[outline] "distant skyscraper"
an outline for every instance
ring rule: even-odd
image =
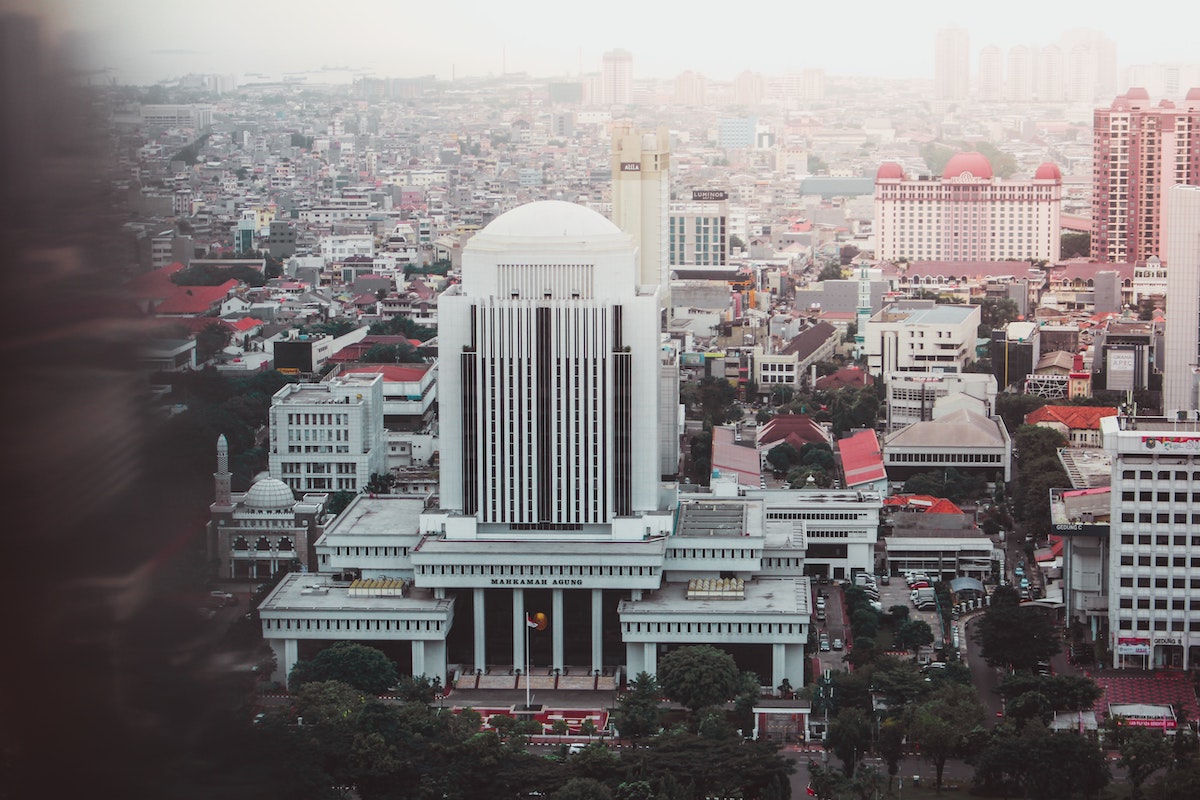
[[[962,100],[967,97],[969,84],[969,36],[965,29],[952,27],[938,30],[936,36],[934,75],[934,99],[953,101]]]
[[[1164,346],[1163,408],[1168,416],[1174,411],[1200,409],[1200,400],[1197,396],[1198,366],[1200,362],[1200,251],[1200,186],[1176,185],[1168,189],[1169,218],[1166,255],[1167,259],[1167,316]]]
[[[1056,44],[1041,48],[1038,54],[1037,85],[1037,95],[1040,102],[1059,103],[1065,101],[1065,87],[1063,57],[1062,51]]]
[[[1094,115],[1092,217],[1093,227],[1091,246],[1093,260],[1118,263],[1143,261],[1151,256],[1162,256],[1168,219],[1164,209],[1170,187],[1176,184],[1200,185],[1200,154],[1195,149],[1194,131],[1200,130],[1200,89],[1191,89],[1181,107],[1169,102],[1153,105],[1145,89],[1135,88],[1114,100],[1110,107],[1096,109]]]
[[[647,286],[658,285],[665,300],[664,305],[669,308],[668,256],[666,235],[669,194],[669,137],[666,127],[661,127],[654,133],[637,132],[630,124],[615,125],[612,134],[612,185],[613,221],[620,229],[634,238],[638,248],[638,284]]]
[[[1002,99],[1003,87],[1003,60],[1000,48],[995,45],[989,45],[980,50],[978,72],[978,99],[983,102],[997,102]]]
[[[689,70],[676,77],[674,81],[674,104],[689,107],[699,107],[704,105],[706,101],[706,77],[702,74]]]
[[[734,98],[734,104],[754,107],[761,104],[765,90],[765,80],[761,74],[749,71],[743,71],[735,77],[733,84]]]
[[[1067,59],[1066,72],[1066,93],[1068,102],[1094,102],[1097,98],[1112,96],[1116,90],[1116,46],[1114,41],[1106,37],[1099,31],[1087,29],[1074,29],[1061,38],[1061,48]]]
[[[631,53],[621,48],[604,53],[602,60],[600,101],[604,105],[626,105],[632,101],[633,91],[633,59]]]
[[[1027,103],[1033,101],[1035,80],[1033,55],[1029,48],[1023,45],[1019,45],[1009,49],[1007,59],[1006,96],[1010,102]]]

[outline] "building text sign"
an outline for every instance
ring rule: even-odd
[[[1164,452],[1177,452],[1200,453],[1200,438],[1194,437],[1170,436],[1141,436],[1143,449]]]
[[[565,586],[582,587],[585,582],[581,579],[551,578],[491,578],[491,586]]]
[[[728,199],[728,195],[726,191],[722,190],[692,190],[692,200],[697,202],[716,201],[724,201]]]
[[[641,162],[620,162],[620,171],[625,172],[641,172]]]

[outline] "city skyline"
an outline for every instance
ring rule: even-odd
[[[478,0],[466,0],[457,10],[451,27],[436,6],[393,8],[359,0],[339,4],[337,14],[286,13],[280,9],[215,0],[201,13],[178,11],[138,0],[128,2],[57,0],[56,32],[67,34],[68,48],[89,68],[105,69],[120,82],[152,83],[194,72],[277,74],[338,67],[361,74],[397,77],[430,74],[443,78],[521,73],[549,77],[599,73],[603,53],[619,48],[632,52],[634,79],[669,78],[691,69],[716,80],[730,80],[745,70],[778,75],[816,67],[832,74],[932,80],[936,31],[954,25],[968,30],[972,77],[983,47],[1046,46],[1080,26],[1100,32],[1116,41],[1119,66],[1155,63],[1189,63],[1195,59],[1183,27],[1162,29],[1154,0],[1136,17],[1118,13],[1116,4],[1104,4],[1082,22],[1067,9],[1021,0],[1005,6],[1006,16],[970,11],[944,0],[923,4],[919,10],[871,1],[848,17],[840,8],[796,10],[772,0],[755,17],[729,27],[703,15],[679,15],[664,7],[637,5],[621,0],[606,5],[604,14],[563,21],[561,7],[546,0],[521,0],[502,19]],[[869,29],[854,27],[861,18],[873,20]]]

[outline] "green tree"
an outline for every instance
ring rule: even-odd
[[[774,447],[767,453],[766,460],[776,474],[781,475],[786,474],[790,469],[801,461],[801,456],[794,446],[784,441]]]
[[[839,711],[837,715],[830,723],[827,734],[826,747],[834,753],[842,763],[843,771],[847,777],[852,777],[860,760],[870,748],[871,740],[871,721],[867,714],[857,708],[848,708]]]
[[[996,399],[996,414],[1003,420],[1010,435],[1014,435],[1018,429],[1022,426],[1026,415],[1036,409],[1046,405],[1046,400],[1036,395],[1001,393]]]
[[[369,698],[360,689],[338,680],[327,680],[304,683],[292,696],[297,715],[304,718],[305,722],[310,724],[342,722],[350,719],[364,707]]]
[[[740,413],[736,404],[736,390],[730,382],[724,379],[706,375],[699,382],[683,384],[680,391],[681,401],[692,414],[704,420],[707,428],[740,418]]]
[[[962,749],[968,732],[983,720],[983,708],[977,699],[973,688],[954,684],[946,684],[931,694],[928,700],[916,708],[910,728],[910,737],[920,744],[922,755],[933,763],[936,773],[936,787],[940,791],[946,761]]]
[[[902,623],[896,632],[895,637],[896,644],[914,653],[914,659],[920,647],[931,645],[934,641],[934,635],[928,623],[922,619],[911,619]]]
[[[906,729],[902,720],[898,718],[888,718],[880,724],[877,747],[880,755],[886,763],[889,778],[888,789],[890,794],[893,780],[899,772],[900,764],[904,757]]]
[[[378,695],[397,682],[396,666],[381,650],[352,642],[338,642],[322,650],[310,661],[297,661],[289,677],[289,686],[295,688],[311,682],[335,680],[343,682],[363,691]]]
[[[397,364],[404,363],[414,363],[419,361],[415,348],[406,342],[397,344],[374,344],[361,356],[360,361],[364,363],[380,364],[389,363]]]
[[[396,484],[396,474],[389,472],[385,473],[372,473],[366,486],[366,491],[378,494],[389,494]]]
[[[819,273],[817,277],[817,281],[840,280],[844,279],[844,272],[839,262],[831,262],[824,266]]]
[[[207,362],[229,344],[232,333],[231,329],[224,323],[217,321],[213,321],[204,327],[196,336],[196,358],[199,363]]]
[[[1162,734],[1142,728],[1131,731],[1119,748],[1120,756],[1116,764],[1126,770],[1127,778],[1131,786],[1131,799],[1136,800],[1140,796],[1142,784],[1156,772],[1167,767],[1171,763],[1172,755],[1171,747]]]
[[[989,665],[1014,669],[1031,669],[1040,661],[1049,659],[1061,650],[1061,638],[1052,620],[1039,607],[1018,605],[1014,590],[1010,587],[998,587],[993,595],[992,605],[974,622],[972,636],[979,645],[981,654]]]
[[[1064,260],[1079,257],[1090,257],[1090,232],[1063,231],[1060,237],[1060,258]]]
[[[343,511],[355,497],[354,493],[346,491],[337,491],[332,494],[327,506],[327,511],[330,515],[335,516]]]
[[[621,736],[637,740],[654,734],[659,729],[659,698],[660,690],[657,682],[653,676],[644,671],[638,673],[628,684],[626,693],[619,699],[615,722]]]
[[[731,655],[710,645],[698,645],[679,648],[669,652],[659,660],[657,681],[667,696],[688,708],[694,713],[705,707],[723,704],[735,696],[742,684],[742,675]]]
[[[1035,692],[1049,699],[1052,711],[1075,711],[1091,709],[1102,693],[1096,682],[1089,677],[1073,675],[1060,675],[1042,676],[1027,672],[1017,672],[1003,676],[997,689],[998,693],[1007,701],[1013,700],[1026,693]]]
[[[396,682],[396,695],[406,702],[418,703],[427,705],[433,702],[442,689],[440,677],[435,676],[431,678],[425,675],[418,676],[400,676]]]
[[[423,342],[436,336],[436,330],[421,325],[406,317],[395,316],[390,319],[374,323],[368,329],[369,335],[399,335],[411,339],[416,339]]]

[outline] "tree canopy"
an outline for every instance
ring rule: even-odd
[[[725,652],[709,645],[696,645],[679,648],[669,652],[659,660],[657,678],[659,684],[667,696],[695,712],[704,707],[724,704],[735,696],[740,689],[742,676],[732,656]]]
[[[1030,670],[1040,661],[1047,660],[1061,650],[1061,639],[1053,622],[1043,609],[1032,605],[1020,605],[1015,602],[1015,594],[1011,587],[998,587],[993,595],[992,605],[973,623],[972,637],[979,644],[981,654],[989,665]]]
[[[326,681],[340,681],[362,691],[380,695],[397,681],[396,665],[381,650],[352,642],[337,642],[319,652],[312,660],[296,662],[289,677],[289,685],[295,688],[308,683]]]
[[[725,379],[706,375],[697,382],[683,384],[680,389],[681,401],[693,416],[703,419],[706,427],[723,424],[741,417],[736,404],[736,388]]]

